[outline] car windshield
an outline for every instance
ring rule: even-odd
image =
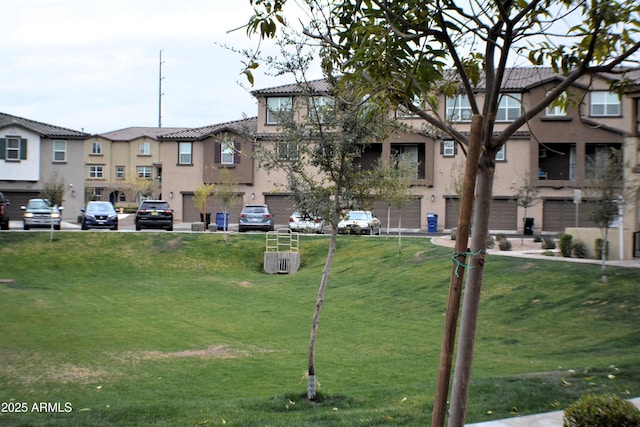
[[[50,209],[51,207],[49,203],[47,201],[43,200],[30,200],[28,204],[28,209]]]
[[[87,210],[89,212],[99,212],[108,213],[113,211],[113,206],[109,203],[93,203],[88,205]]]
[[[362,212],[350,212],[348,215],[348,219],[351,220],[367,220],[368,218],[366,213]]]
[[[268,210],[264,207],[257,206],[253,207],[246,207],[245,206],[244,213],[266,213],[267,211]]]
[[[154,210],[161,210],[170,209],[168,204],[166,203],[149,203],[145,202],[142,206],[143,209]]]

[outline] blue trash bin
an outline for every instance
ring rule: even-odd
[[[221,212],[217,212],[216,215],[216,225],[218,230],[223,230],[225,227],[225,214]],[[226,216],[226,229],[228,229],[229,223],[229,213],[227,213]]]
[[[428,213],[427,216],[427,224],[428,228],[427,229],[429,233],[433,233],[437,232],[438,215],[434,213]]]

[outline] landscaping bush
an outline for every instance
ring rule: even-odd
[[[586,245],[581,241],[577,240],[573,243],[572,250],[574,257],[579,258],[586,258],[587,254],[587,250]]]
[[[600,238],[599,238],[595,240],[595,251],[596,259],[602,259],[602,249],[604,245],[604,239]],[[605,252],[605,259],[609,259],[609,244],[608,240],[606,245]]]
[[[550,237],[544,237],[542,243],[541,248],[544,249],[550,250],[551,249],[556,249],[556,243],[554,239]]]
[[[455,241],[457,236],[457,228],[452,228],[450,237],[452,241]]]
[[[490,235],[487,238],[487,243],[486,245],[488,249],[491,249],[495,247],[495,242],[494,238]]]
[[[498,244],[499,249],[502,251],[509,251],[512,249],[512,245],[510,241],[507,239],[506,235],[501,233],[501,234],[496,235],[496,240]]]
[[[533,240],[535,243],[539,243],[543,241],[543,238],[539,235],[535,235],[537,236],[534,236]]]
[[[571,405],[564,411],[563,422],[563,427],[636,427],[640,426],[640,411],[631,403],[613,395],[585,395],[579,400]]]
[[[567,257],[571,257],[573,244],[573,236],[569,234],[563,234],[560,236],[559,243],[560,249],[562,256]]]

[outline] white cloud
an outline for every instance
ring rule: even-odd
[[[255,47],[258,41],[246,38],[244,30],[228,32],[245,24],[251,15],[249,0],[111,0],[102,2],[81,0],[6,0],[3,4],[3,23],[0,27],[0,50],[3,64],[0,68],[0,111],[91,133],[105,132],[129,126],[156,126],[158,122],[159,70],[159,51],[163,49],[162,112],[162,125],[196,127],[242,118],[244,114],[251,116],[257,113],[254,99],[239,83],[247,83],[240,73],[242,56],[220,46],[224,45],[242,49]],[[256,88],[291,82],[258,75]]]

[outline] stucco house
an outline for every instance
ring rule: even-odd
[[[77,167],[83,163],[84,141],[90,135],[86,133],[7,114],[0,112],[0,189],[11,202],[9,209],[10,218],[16,222],[23,216],[19,206],[25,205],[30,198],[37,198],[44,184],[56,175],[64,180],[65,186],[63,219],[75,219],[84,203],[84,176],[82,168]]]

